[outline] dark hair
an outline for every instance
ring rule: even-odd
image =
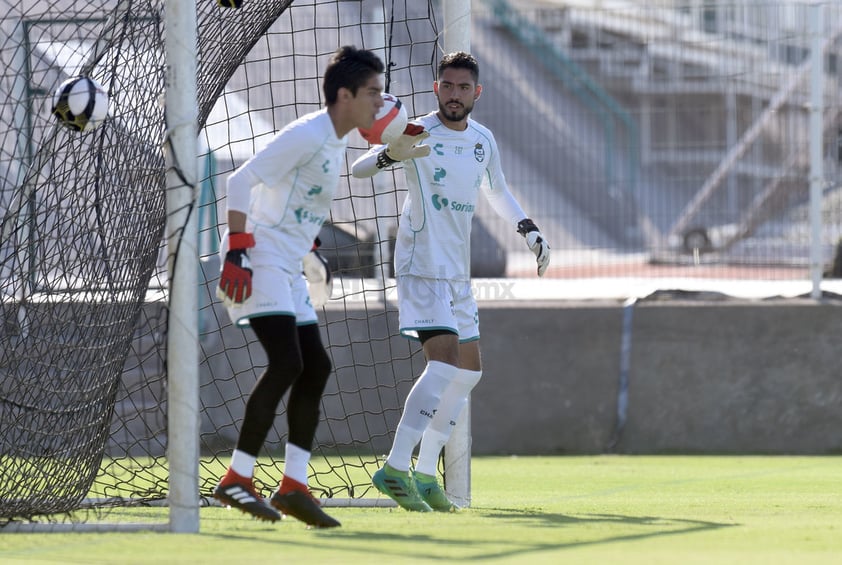
[[[479,66],[477,61],[474,56],[467,52],[459,51],[444,55],[441,60],[438,67],[438,77],[440,78],[446,68],[457,68],[466,69],[470,71],[475,82],[478,83],[479,79]]]
[[[371,51],[357,48],[353,46],[342,46],[333,54],[324,74],[323,81],[323,89],[327,106],[333,105],[337,100],[339,89],[344,87],[349,89],[354,96],[358,89],[368,81],[373,74],[380,74],[384,72],[385,66],[378,56]]]

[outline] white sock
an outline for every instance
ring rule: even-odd
[[[460,368],[442,395],[439,405],[434,417],[423,435],[415,468],[417,472],[429,475],[435,476],[437,472],[437,466],[441,451],[451,435],[457,420],[468,400],[470,393],[479,381],[482,375],[482,371],[472,371]]]
[[[406,400],[404,410],[396,431],[392,448],[387,459],[389,466],[400,471],[408,471],[413,451],[431,420],[432,416],[436,411],[442,394],[458,370],[455,366],[436,361],[429,361],[425,369],[412,388]]]
[[[230,466],[231,469],[238,474],[244,477],[250,478],[253,476],[254,468],[256,461],[256,457],[239,450],[235,449],[232,454]]]
[[[293,444],[287,442],[285,448],[285,460],[284,475],[306,486],[308,483],[308,467],[311,455],[311,452],[303,449]]]
[[[419,454],[415,468],[416,472],[432,476],[436,476],[437,472],[437,465],[441,451],[451,435],[450,430],[446,433],[442,433],[437,430],[433,429],[431,425],[423,434],[419,450]]]

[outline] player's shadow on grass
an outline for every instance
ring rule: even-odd
[[[630,516],[621,514],[577,514],[577,515],[550,513],[538,509],[475,508],[467,512],[476,513],[479,519],[502,520],[518,527],[547,528],[547,534],[541,536],[541,540],[506,539],[505,549],[500,547],[500,543],[484,540],[444,537],[425,533],[423,526],[411,534],[377,531],[363,531],[341,528],[312,531],[334,549],[341,549],[350,556],[359,555],[366,542],[376,543],[385,542],[385,545],[377,545],[380,557],[392,555],[398,558],[406,558],[406,548],[429,544],[429,551],[424,551],[425,561],[480,561],[515,556],[522,559],[533,553],[650,539],[665,536],[699,533],[735,526],[738,524],[647,516]],[[280,546],[300,545],[301,547],[310,547],[312,540],[294,540],[280,537],[277,540],[261,540],[261,543],[277,543]],[[254,540],[249,534],[216,534],[216,538]],[[594,534],[591,539],[583,539],[582,532],[587,531],[587,526],[592,525]],[[576,529],[578,533],[573,536],[567,533],[570,527],[586,526],[586,530]],[[449,548],[459,548],[456,556]],[[393,552],[387,546],[401,547]],[[267,526],[269,530],[276,528],[276,525]],[[632,528],[639,531],[627,531]],[[558,536],[549,532],[558,532]],[[618,531],[613,531],[612,524]]]
[[[479,558],[502,557],[513,554],[520,555],[533,551],[582,547],[647,539],[666,536],[698,533],[736,526],[737,524],[678,518],[668,518],[653,516],[633,516],[617,514],[584,514],[570,515],[544,512],[538,509],[490,509],[483,515],[489,518],[500,519],[512,522],[520,522],[518,526],[547,527],[594,525],[608,525],[615,524],[621,527],[642,527],[640,532],[599,535],[592,539],[560,540],[556,542],[533,544],[521,544],[510,551],[487,554]]]
[[[504,550],[500,549],[498,543],[490,544],[486,541],[446,538],[440,536],[422,534],[423,528],[413,534],[400,534],[385,532],[345,532],[338,529],[328,531],[333,546],[342,539],[354,540],[346,549],[351,553],[358,552],[361,539],[376,542],[398,542],[415,545],[430,543],[430,550],[424,554],[427,561],[441,560],[476,561],[515,556],[522,558],[534,553],[648,539],[666,536],[691,534],[736,526],[736,524],[677,518],[679,519],[650,516],[633,516],[617,514],[583,514],[571,515],[545,512],[538,509],[476,509],[483,519],[503,520],[521,527],[540,527],[557,530],[560,535],[555,539],[549,535],[542,536],[542,542],[508,539]],[[565,527],[592,525],[597,526],[593,539],[582,539],[581,535],[564,540]],[[470,553],[470,555],[456,556],[448,552],[449,546],[458,547],[460,553]],[[610,528],[613,524],[625,531],[612,533]],[[396,552],[395,557],[406,557],[404,552]],[[641,530],[634,532],[627,532],[629,527]],[[388,553],[381,545],[378,551]]]

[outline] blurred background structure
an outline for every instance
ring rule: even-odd
[[[661,269],[673,275],[768,278],[802,277],[809,262],[808,223],[810,72],[811,33],[808,14],[811,7],[820,3],[824,11],[821,34],[825,77],[822,147],[823,161],[822,249],[825,266],[831,266],[840,234],[840,131],[839,57],[842,53],[840,4],[797,1],[643,0],[486,0],[474,3],[474,49],[483,64],[486,91],[474,115],[494,128],[506,157],[508,179],[554,245],[552,277],[658,274],[658,269],[641,270],[640,264],[708,266],[704,269]],[[523,272],[519,260],[511,271]]]

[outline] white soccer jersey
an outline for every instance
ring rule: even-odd
[[[457,131],[447,128],[441,122],[434,111],[418,119],[431,135],[424,143],[432,148],[429,156],[403,162],[409,191],[399,221],[395,253],[395,275],[412,275],[429,278],[456,280],[470,280],[470,242],[471,224],[481,187],[497,213],[515,224],[527,216],[510,194],[501,166],[497,144],[490,130],[472,119],[468,119],[466,131]]]
[[[338,138],[328,113],[324,109],[306,115],[292,122],[279,132],[268,145],[243,165],[262,182],[251,188],[247,230],[254,233],[256,246],[249,254],[253,261],[274,264],[291,273],[301,272],[301,259],[312,247],[313,242],[329,212],[331,203],[338,186],[348,140],[347,136]]]

